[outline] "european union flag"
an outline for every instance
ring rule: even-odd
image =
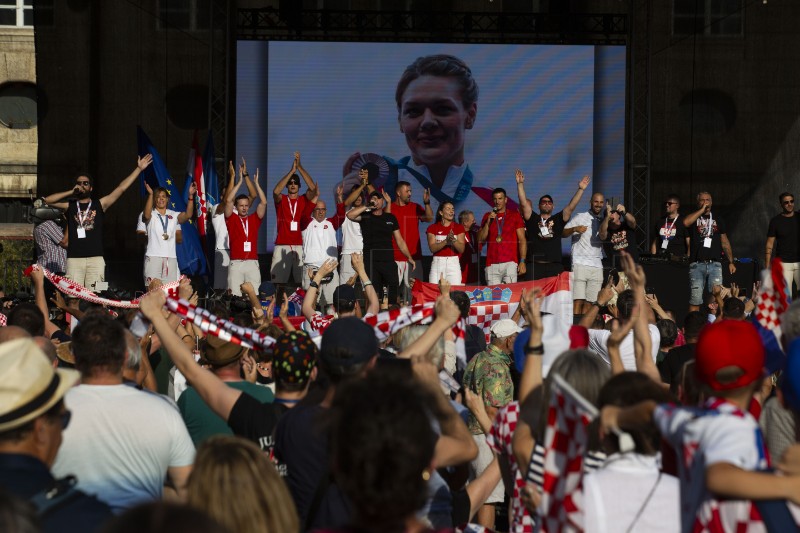
[[[140,184],[143,191],[145,180],[152,187],[164,187],[170,195],[169,208],[179,212],[186,211],[186,200],[177,184],[170,175],[166,166],[152,143],[141,127],[137,125],[137,134],[138,152],[140,157],[148,153],[152,154],[153,162],[141,175],[144,181]],[[187,275],[208,275],[207,263],[200,240],[199,234],[194,220],[189,220],[181,225],[183,241],[177,245],[177,256],[180,273]]]

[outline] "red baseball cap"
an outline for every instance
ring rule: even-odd
[[[721,391],[743,387],[764,376],[764,362],[765,354],[762,341],[755,327],[749,322],[733,320],[721,320],[704,327],[701,331],[697,342],[695,367],[698,380],[715,390]],[[728,383],[719,382],[716,375],[719,370],[731,366],[740,368],[744,373],[735,381]]]

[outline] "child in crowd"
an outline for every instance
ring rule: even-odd
[[[760,386],[764,375],[764,350],[759,335],[752,324],[738,321],[721,321],[705,327],[699,337],[696,353],[695,370],[698,381],[707,389],[707,398],[701,409],[661,404],[648,400],[627,408],[608,405],[600,413],[601,433],[606,434],[617,428],[635,429],[653,420],[664,438],[677,450],[680,460],[681,496],[681,522],[683,531],[766,531],[762,517],[753,500],[790,500],[795,503],[800,502],[800,476],[779,476],[766,472],[769,462],[760,428],[748,411],[751,399]]]

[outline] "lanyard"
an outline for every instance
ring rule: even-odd
[[[240,222],[242,225],[244,232],[244,240],[247,241],[249,240],[249,215],[248,217],[244,217],[244,219],[240,216],[239,215]]]
[[[168,215],[167,217],[163,217],[160,213],[156,211],[156,213],[159,219],[163,229],[164,234],[167,234],[168,219]]]
[[[390,165],[395,165],[397,169],[403,169],[408,171],[425,188],[430,190],[431,195],[441,202],[444,201],[450,201],[457,203],[465,199],[470,192],[473,181],[473,175],[469,167],[466,168],[458,185],[455,193],[452,198],[446,194],[438,187],[433,184],[431,180],[415,169],[409,167],[410,159],[410,155],[396,161],[386,158]]]
[[[294,205],[292,205],[291,199],[287,198],[291,219],[291,221],[295,221],[295,217],[299,200],[300,199],[295,199]]]
[[[504,224],[505,225],[507,212],[501,214],[503,215],[502,219],[500,218],[500,214],[495,218],[497,225],[498,231],[497,233],[498,237],[502,237]]]
[[[89,214],[90,208],[91,210],[92,201],[90,200],[86,209],[85,212],[80,209],[80,203],[76,203],[77,213],[80,228],[84,228],[84,224]]]

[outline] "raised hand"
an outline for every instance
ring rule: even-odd
[[[189,200],[193,199],[197,192],[197,187],[196,185],[193,181],[190,185],[189,192]]]
[[[444,273],[441,273],[438,282],[439,289],[441,295],[448,295],[450,292],[451,285],[449,281],[445,278]]]
[[[246,163],[244,156],[242,156],[241,159],[242,162],[240,166],[240,170],[242,175],[248,175]]]
[[[359,170],[359,178],[361,182],[361,185],[366,186],[368,183],[369,173],[367,169],[363,168]]]
[[[235,176],[235,171],[234,166],[231,159],[230,161],[229,159],[228,172],[229,180],[234,180]]]
[[[351,256],[351,266],[356,272],[360,274],[364,269],[363,255],[360,253],[352,253]]]
[[[145,184],[145,188],[149,196],[153,194],[153,191],[150,185],[145,181],[144,186]]]
[[[585,190],[588,186],[590,182],[591,181],[589,176],[587,175],[583,177],[579,183],[579,187],[581,190]]]
[[[144,171],[152,162],[153,158],[151,154],[147,154],[143,157],[137,157],[137,167],[140,171]]]
[[[439,296],[436,301],[435,308],[434,307],[436,319],[441,318],[451,325],[456,323],[460,317],[460,311],[457,305],[451,300],[449,296]]]
[[[383,198],[387,205],[391,203],[391,198],[387,191],[384,188],[381,192]]]
[[[423,202],[426,204],[430,203],[430,188],[426,188],[423,192]]]
[[[152,320],[154,318],[161,315],[161,311],[165,305],[166,299],[166,294],[162,291],[155,291],[145,294],[139,301],[139,309],[145,317]]]
[[[519,184],[524,184],[525,178],[523,173],[520,169],[516,169],[515,174],[516,183]]]

